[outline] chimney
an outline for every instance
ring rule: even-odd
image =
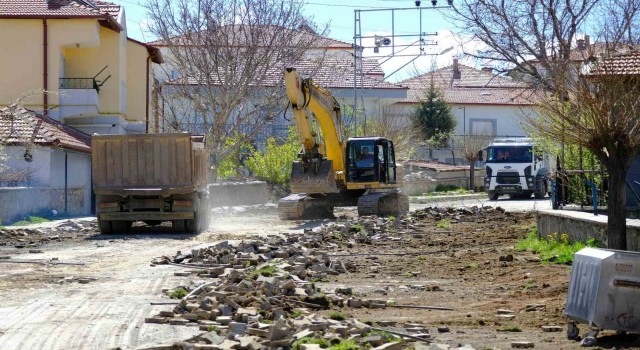
[[[461,73],[459,69],[458,59],[454,59],[453,62],[453,79],[461,79]]]
[[[590,48],[590,37],[589,35],[585,35],[584,39],[585,43],[585,48],[588,49]]]
[[[492,67],[484,66],[486,67],[482,67],[481,70],[483,72],[491,74],[493,73],[493,69]]]
[[[582,51],[586,49],[585,39],[578,39],[577,42],[577,49]]]

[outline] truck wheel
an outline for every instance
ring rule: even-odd
[[[172,229],[178,233],[184,233],[186,230],[186,225],[185,220],[173,220],[172,223]]]
[[[98,220],[98,227],[100,234],[113,234],[112,223],[111,221],[103,220]]]
[[[537,179],[536,182],[536,189],[534,193],[535,198],[538,199],[543,199],[546,193],[546,182],[541,179]]]
[[[494,201],[498,199],[499,195],[495,190],[493,191],[488,191],[488,196],[489,200],[490,200]]]
[[[131,230],[132,222],[128,221],[112,221],[112,228],[114,233],[129,233]]]

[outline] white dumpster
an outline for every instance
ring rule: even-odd
[[[587,324],[589,327],[600,330],[604,329],[640,333],[640,253],[635,252],[590,248],[584,248],[574,255],[565,313],[570,322],[568,326],[567,337],[571,339],[576,338],[579,334],[575,322]]]

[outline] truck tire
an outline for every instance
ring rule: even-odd
[[[534,193],[535,199],[542,199],[544,198],[547,191],[546,190],[546,183],[543,179],[539,178],[536,181],[535,187],[536,189]]]
[[[185,220],[181,220],[173,220],[172,223],[172,229],[178,233],[184,233],[186,230],[186,225]]]
[[[128,233],[131,231],[132,223],[133,222],[127,221],[112,221],[111,223],[112,225],[113,233]]]
[[[498,199],[499,195],[497,192],[498,191],[492,190],[494,191],[488,191],[488,196],[489,200],[490,200],[494,201]]]
[[[111,221],[103,220],[98,220],[97,225],[98,223],[98,227],[100,234],[113,234],[112,223]]]

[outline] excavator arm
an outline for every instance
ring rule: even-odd
[[[342,121],[339,104],[330,92],[314,84],[312,79],[302,79],[295,68],[287,68],[284,72],[287,95],[293,111],[295,124],[303,150],[299,162],[294,163],[292,171],[291,188],[294,193],[334,193],[339,191],[335,185],[339,182],[344,184],[345,162],[344,142],[342,138]],[[312,118],[314,118],[322,133],[323,143],[313,129],[312,124]]]
[[[288,97],[293,110],[295,123],[298,133],[306,155],[315,156],[316,148],[323,151],[320,155],[333,162],[334,170],[339,171],[344,171],[344,142],[342,138],[342,119],[339,104],[330,92],[314,84],[310,78],[304,79],[300,77],[295,68],[286,68],[285,73],[285,84]],[[315,119],[322,132],[324,140],[324,145],[321,144],[318,136],[313,133],[311,118]]]

